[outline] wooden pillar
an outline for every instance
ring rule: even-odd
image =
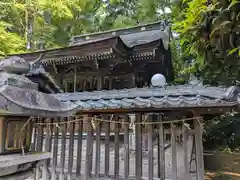
[[[55,180],[56,178],[56,171],[57,165],[58,149],[58,141],[59,127],[55,126],[54,129],[54,140],[53,151],[52,166],[52,178],[50,179]],[[55,122],[57,123],[61,121],[60,120],[59,118],[55,118]]]
[[[68,92],[68,85],[66,81],[64,83],[64,92]]]
[[[96,149],[95,153],[96,153],[95,159],[96,157],[95,166],[95,177],[97,180],[100,176],[100,169],[101,163],[100,165],[101,151],[101,133],[102,123],[100,122],[98,122],[98,124],[96,128]],[[100,118],[102,117],[97,117]]]
[[[177,180],[177,156],[176,141],[176,129],[174,124],[172,122],[171,124],[171,139],[172,155],[172,180]]]
[[[109,76],[109,85],[108,89],[111,90],[112,88],[112,76]]]
[[[105,129],[106,127],[105,132],[105,158],[104,156],[105,160],[105,168],[104,173],[105,179],[108,179],[109,177],[109,161],[110,157],[109,159],[110,155],[110,124],[111,123],[107,122],[106,121],[105,126],[106,124]],[[106,115],[101,116],[103,117],[103,119],[109,120],[109,117]]]
[[[149,124],[147,129],[148,131],[148,179],[151,180],[153,179],[154,172],[153,159],[153,140],[152,142],[153,136],[153,125],[151,124]],[[149,121],[152,122],[152,116],[151,114],[148,118]]]
[[[89,180],[91,177],[92,169],[92,165],[93,149],[93,131],[91,125],[90,119],[87,120],[88,126],[87,138],[86,153],[85,170],[85,175],[84,180]]]
[[[70,133],[69,131],[70,134],[69,139],[69,145],[68,152],[69,150],[68,157],[68,173],[67,180],[71,180],[73,179],[72,175],[73,177],[72,173],[74,172],[72,172],[73,164],[73,157],[74,141],[74,136],[75,128],[75,124],[76,123],[72,122],[68,125],[70,126],[69,129]],[[72,117],[68,119],[70,120],[68,121],[70,121],[74,118]]]
[[[130,168],[129,163],[129,124],[126,123],[129,123],[129,119],[127,115],[124,116],[124,122],[127,124],[124,124],[124,179],[127,179],[125,180],[129,179],[129,166]]]
[[[76,92],[77,80],[77,75],[76,77],[77,71],[76,67],[74,70],[74,83],[73,92]]]
[[[136,80],[134,72],[132,75],[132,87],[134,88],[136,85]]]
[[[195,119],[194,122],[195,136],[195,140],[196,146],[195,144],[196,150],[196,160],[197,176],[197,180],[204,180],[204,167],[203,152],[202,135],[202,129],[201,120],[199,119]]]
[[[103,77],[101,76],[100,75],[97,79],[97,90],[102,90],[103,88]]]
[[[184,123],[182,123],[182,137],[183,141],[184,157],[184,174],[185,180],[190,180],[189,167],[188,149],[189,148],[188,145],[188,141],[189,137],[188,130]]]
[[[62,129],[62,134],[61,145],[60,166],[60,171],[59,180],[64,180],[65,178],[64,173],[65,163],[65,159],[66,143],[66,136],[67,128],[67,124],[63,124]],[[67,122],[68,120],[66,116],[64,119],[63,117],[63,122]]]
[[[163,124],[159,124],[158,127],[158,162],[157,160],[158,164],[158,178],[162,179],[160,180],[165,180],[165,159],[164,142],[164,131]],[[157,120],[158,122],[163,121],[163,118],[161,114],[158,114],[157,116]]]
[[[77,179],[80,180],[81,178],[81,170],[82,154],[82,140],[83,126],[83,122],[81,119],[78,123],[78,137],[77,152],[77,160],[76,175]]]
[[[135,166],[136,170],[135,168],[136,174],[136,180],[140,180],[142,175],[142,148],[140,147],[142,147],[141,143],[142,145],[141,136],[141,126],[140,124],[136,124],[135,127],[135,164],[136,162]],[[138,123],[142,122],[141,115],[142,114],[137,114],[135,115],[136,117],[136,123]]]

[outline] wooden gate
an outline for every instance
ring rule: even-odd
[[[45,161],[43,165],[38,165],[36,169],[35,178],[37,180],[41,179],[45,180],[52,179],[68,180],[111,179],[150,179],[148,180],[159,179],[163,180],[168,179],[176,180],[181,179],[188,180],[193,179],[204,180],[202,137],[201,126],[199,117],[179,120],[167,120],[160,114],[130,114],[102,115],[98,114],[93,116],[79,116],[71,118],[57,119],[41,119],[36,122],[35,127],[35,134],[33,137],[32,151],[47,151],[52,152],[52,159]],[[165,138],[167,134],[170,134],[170,138]]]

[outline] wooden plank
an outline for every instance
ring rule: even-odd
[[[81,119],[78,124],[78,143],[77,147],[78,145],[77,152],[77,164],[76,175],[79,180],[81,179],[81,169],[82,153],[82,140],[83,126],[83,122]]]
[[[196,159],[197,175],[197,180],[204,180],[204,167],[203,156],[203,152],[202,135],[202,128],[200,122],[201,124],[200,120],[194,120],[195,137],[196,149]]]
[[[172,180],[177,180],[177,156],[176,141],[175,126],[172,122],[171,125],[171,139],[172,155]]]
[[[95,122],[99,124],[97,125],[96,130],[96,157],[95,170],[95,174],[96,178],[99,178],[100,176],[100,164],[101,148],[101,122]]]
[[[91,123],[89,119],[88,119],[87,123],[88,127],[87,138],[86,153],[85,170],[85,174],[84,172],[85,176],[85,180],[89,180],[91,178],[92,166],[93,149],[93,133]]]
[[[153,129],[152,124],[149,124],[148,127],[148,179],[151,180],[153,179],[154,172],[153,161],[153,139],[152,141],[153,137]],[[152,121],[152,116],[148,116],[150,117],[148,118],[151,123]]]
[[[74,124],[73,122],[69,124],[69,134],[70,132],[69,141],[69,147],[68,151],[69,149],[68,160],[68,173],[67,178],[68,180],[72,180],[73,178],[72,172],[73,164],[73,156],[74,142],[74,138],[75,122]],[[69,120],[70,121],[74,118],[70,117]]]
[[[78,69],[74,68],[74,83],[73,92],[76,92],[77,82],[76,83],[77,79],[77,75],[76,77],[77,70]]]
[[[45,145],[44,150],[47,152],[51,152],[51,149],[52,145],[51,147],[52,139],[51,141],[52,137],[51,125],[48,126],[46,126],[46,134]],[[45,160],[43,164],[43,179],[46,180],[44,179],[48,180],[50,177],[49,169],[48,169],[50,162],[50,160]],[[49,119],[48,118],[48,122],[53,122],[51,121],[53,120]],[[45,119],[45,123],[47,120],[47,119]]]
[[[135,134],[136,132],[135,137],[135,164],[136,162],[135,166],[136,170],[135,168],[136,174],[136,180],[140,180],[141,179],[142,171],[142,162],[141,158],[142,156],[141,141],[141,126],[140,124],[136,124],[135,127]],[[140,123],[141,121],[141,114],[136,114],[136,120],[135,118],[136,123]]]
[[[188,143],[187,145],[188,139],[188,130],[186,126],[185,127],[184,123],[182,123],[182,134],[183,142],[184,158],[184,175],[186,180],[190,180],[189,167],[188,152]]]
[[[104,172],[106,180],[109,176],[109,165],[110,149],[110,123],[108,122],[106,122],[106,128],[105,133],[106,131],[105,140],[105,172]],[[107,115],[103,115],[103,119],[109,119]]]
[[[120,149],[119,142],[119,124],[117,123],[115,123],[115,129],[114,144],[114,175],[115,179],[118,179],[119,173],[119,162],[120,164],[119,157],[119,147]],[[119,117],[116,117],[115,120],[116,121],[118,122],[119,121]]]
[[[159,146],[158,151],[158,178],[162,179],[160,180],[165,180],[165,158],[164,141],[164,129],[163,124],[159,124],[158,135],[158,148]],[[157,117],[158,122],[159,121],[160,121],[164,120],[161,118],[163,118],[161,114],[160,113]]]
[[[42,151],[43,147],[43,126],[41,125],[37,125],[37,142],[36,151]],[[39,118],[39,119],[36,121],[40,123],[44,122],[44,120]]]
[[[31,147],[30,145],[31,152],[32,152],[36,151],[36,146],[37,138],[36,134],[37,136],[37,126],[38,125],[34,124],[32,133],[31,142]],[[33,120],[34,123],[37,123],[37,119],[35,117]]]
[[[50,179],[55,180],[56,178],[56,170],[57,164],[58,148],[58,140],[59,130],[59,126],[55,125],[57,126],[53,127],[54,129],[54,141],[53,150],[52,165],[52,178]],[[55,121],[58,122],[61,120],[58,118],[56,118]]]
[[[63,124],[62,131],[62,135],[61,139],[62,137],[61,144],[61,150],[60,165],[60,171],[59,180],[64,180],[65,178],[64,173],[65,163],[65,159],[66,143],[66,138],[67,124]],[[66,117],[62,120],[65,122],[67,122],[67,118]]]
[[[128,180],[129,178],[129,124],[126,123],[129,123],[129,118],[126,114],[124,117],[124,122],[127,124],[124,124],[124,179]]]

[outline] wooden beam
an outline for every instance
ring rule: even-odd
[[[158,178],[162,179],[160,180],[165,180],[165,158],[164,141],[164,129],[163,124],[159,124],[158,141]],[[158,114],[157,117],[158,122],[161,121],[163,121],[163,116],[160,114]]]
[[[151,180],[153,179],[154,173],[153,158],[153,128],[152,126],[154,125],[150,124],[149,123],[147,130],[148,128],[148,179]],[[148,116],[148,119],[151,123],[152,121],[152,116],[150,116],[152,115]]]
[[[129,166],[130,168],[129,163],[129,124],[124,124],[124,179],[127,179],[125,180],[129,179]],[[129,123],[129,118],[126,114],[124,117],[124,121],[125,123]]]
[[[141,138],[141,126],[140,124],[136,124],[135,127],[135,145],[136,143],[135,148],[135,163],[136,179],[139,180],[140,180],[142,175],[142,154],[141,143],[142,145]],[[135,119],[136,123],[140,123],[142,121],[141,116],[141,114],[139,113],[135,115]]]

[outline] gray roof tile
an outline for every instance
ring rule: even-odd
[[[112,90],[108,90],[88,92],[62,93],[56,94],[55,96],[62,101],[71,101],[77,103],[79,106],[79,110],[93,110],[116,109],[121,109],[144,108],[170,108],[193,107],[213,107],[234,106],[238,105],[238,95],[240,91],[238,87],[233,86],[228,88],[217,87],[203,86],[196,86],[170,86],[163,88],[136,88],[130,89]]]

